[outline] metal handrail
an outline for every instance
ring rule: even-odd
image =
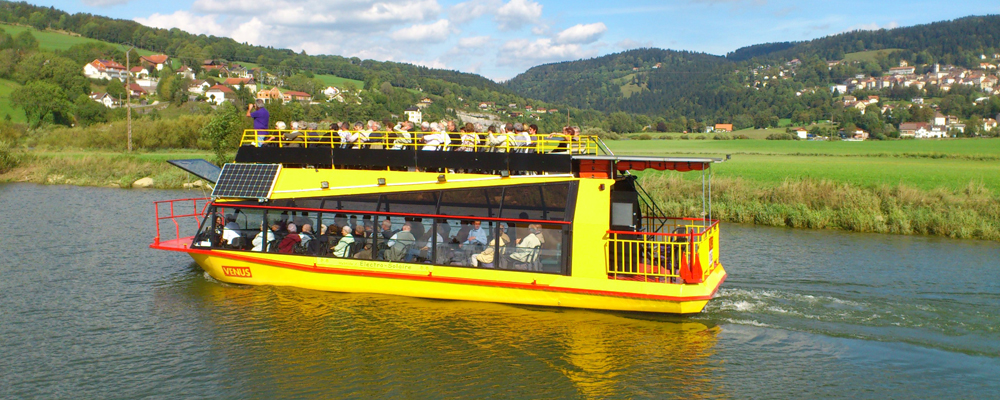
[[[468,139],[474,136],[474,140],[454,140],[445,132],[364,131],[344,131],[352,137],[366,137],[366,140],[355,139],[344,142],[340,135],[341,131],[327,130],[305,130],[249,129],[244,131],[239,146],[314,147],[334,147],[358,149],[364,147],[377,147],[396,150],[410,148],[421,150],[436,150],[490,152],[507,152],[562,153],[596,155],[601,148],[606,146],[595,136],[586,135],[570,136],[559,133],[549,134],[523,134],[451,133],[451,135],[466,135]],[[528,140],[523,140],[527,136]]]
[[[715,269],[719,264],[717,251],[719,230],[718,221],[713,221],[708,225],[701,224],[702,219],[653,217],[680,222],[669,226],[683,228],[683,233],[645,232],[620,231],[612,230],[607,231],[606,247],[607,255],[607,273],[610,279],[623,279],[667,283],[695,283],[704,281]],[[700,274],[697,270],[696,265],[701,267]]]
[[[210,203],[211,198],[188,198],[186,199],[181,199],[154,201],[154,220],[156,227],[156,235],[153,241],[154,246],[160,244],[161,240],[161,235],[160,224],[162,220],[171,220],[175,226],[175,239],[181,239],[178,218],[184,218],[193,217],[195,221],[196,226],[200,225],[200,218],[204,215],[205,211]],[[193,213],[178,215],[175,210],[175,204],[182,202],[190,202],[192,203],[192,207]],[[160,217],[160,208],[162,204],[169,204],[169,215]],[[198,202],[203,200],[204,204],[199,212],[198,208]]]

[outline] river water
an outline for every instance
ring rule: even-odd
[[[211,280],[186,254],[152,251],[152,200],[197,196],[189,191],[155,191],[12,184],[0,187],[0,398],[454,398],[785,398],[792,397],[889,398],[995,398],[1000,396],[1000,274],[1000,243],[727,225],[722,225],[722,259],[730,277],[702,315],[683,317],[537,308],[481,303],[427,300],[378,295],[326,293],[292,288],[234,286]]]

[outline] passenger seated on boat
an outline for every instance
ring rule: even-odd
[[[383,240],[388,240],[400,230],[392,230],[392,222],[388,219],[384,219],[381,223],[381,234]]]
[[[340,140],[340,148],[349,148],[353,146],[357,140],[357,135],[350,131],[349,124],[346,122],[341,122],[337,134]]]
[[[282,239],[278,245],[279,253],[289,254],[293,254],[296,246],[301,242],[301,238],[297,233],[297,226],[293,223],[288,223],[287,228],[288,234]]]
[[[267,229],[266,234],[266,240],[264,234],[264,224],[262,221],[261,226],[261,233],[259,231],[252,241],[253,246],[251,250],[255,252],[260,252],[264,251],[264,245],[270,243],[274,242],[276,238],[274,234],[274,230],[277,229],[277,225],[273,225]]]
[[[361,122],[356,122],[354,125],[355,142],[352,148],[357,149],[365,148],[370,136],[372,131],[365,129],[365,125]]]
[[[484,250],[477,254],[473,254],[470,260],[471,266],[476,267],[480,266],[487,268],[494,268],[496,239],[490,241]],[[509,238],[505,233],[501,233],[500,240],[500,254],[503,254],[506,246],[509,242]]]
[[[384,256],[387,261],[403,261],[404,259],[409,260],[409,251],[413,246],[416,240],[413,234],[411,233],[412,227],[409,223],[404,223],[401,230],[393,235],[387,243],[388,249],[385,251]]]
[[[438,149],[442,142],[439,125],[437,123],[433,123],[428,126],[428,130],[422,136],[421,140],[425,143],[421,150],[428,151],[433,151]]]
[[[301,147],[302,138],[303,132],[300,130],[303,129],[298,121],[291,121],[291,131],[282,134],[282,147]]]
[[[561,133],[553,133],[549,134],[546,138],[547,140],[560,141],[557,147],[550,152],[552,153],[564,153],[568,152],[568,144],[572,139],[575,132],[571,126],[564,126]]]
[[[328,226],[321,224],[319,232],[313,239],[309,241],[306,247],[308,254],[323,256],[329,253],[329,245]]]
[[[528,224],[529,234],[524,237],[516,240],[516,250],[508,257],[514,262],[516,267],[520,264],[532,264],[536,261],[541,243],[540,237],[541,235],[541,226],[537,224]]]
[[[495,152],[499,151],[500,147],[504,145],[506,139],[504,135],[498,132],[496,125],[490,125],[487,130],[487,135],[485,139],[485,151],[490,152]]]
[[[342,226],[341,234],[342,236],[333,250],[334,257],[347,258],[351,256],[351,247],[355,241],[353,236],[351,227],[348,225]]]
[[[301,246],[307,247],[310,240],[316,239],[314,233],[310,224],[307,223],[302,225],[301,232],[299,235],[301,240]]]
[[[467,239],[461,242],[461,248],[470,251],[477,250],[487,245],[487,231],[481,227],[481,221],[472,221],[471,229],[466,234]]]
[[[370,119],[367,123],[368,140],[370,144],[367,145],[367,148],[379,149],[383,149],[384,138],[381,125],[379,122]]]
[[[475,127],[472,123],[466,123],[464,127],[461,130],[459,138],[461,145],[455,150],[458,151],[471,152],[475,150],[478,139]]]
[[[410,133],[413,129],[413,125],[409,120],[396,125],[393,130],[396,134],[393,144],[392,149],[397,150],[402,149],[412,143],[412,137]]]
[[[233,239],[242,237],[240,233],[241,228],[238,224],[234,215],[229,214],[225,217],[227,222],[223,229],[222,234],[222,239],[225,244],[233,244]]]
[[[355,253],[353,258],[364,259],[372,259],[372,240],[367,232],[363,223],[360,223],[356,225],[353,236],[355,240],[354,247]]]

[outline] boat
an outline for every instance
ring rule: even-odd
[[[435,299],[489,302],[536,306],[679,314],[700,313],[728,276],[720,261],[719,222],[711,217],[710,197],[700,216],[666,217],[636,180],[636,170],[699,171],[710,192],[711,166],[726,159],[698,157],[642,157],[614,155],[597,136],[536,135],[527,143],[481,141],[458,152],[446,143],[430,152],[392,132],[373,133],[364,145],[343,145],[333,131],[303,131],[287,140],[286,132],[245,130],[233,162],[219,168],[203,160],[175,160],[169,161],[215,184],[210,197],[155,201],[156,235],[149,248],[187,253],[214,279],[231,284],[288,286],[321,291],[383,294]]]

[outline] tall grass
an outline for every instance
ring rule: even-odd
[[[132,139],[134,148],[151,150],[160,149],[192,148],[205,149],[211,148],[211,144],[201,139],[199,131],[212,117],[205,115],[186,115],[173,119],[134,119],[132,123]],[[108,124],[93,125],[85,128],[73,127],[49,126],[26,135],[25,144],[33,147],[56,148],[78,148],[116,150],[127,150],[127,121],[116,121]]]
[[[196,178],[156,157],[150,157],[142,154],[90,155],[77,156],[63,155],[41,155],[28,153],[21,167],[0,176],[1,180],[28,182],[44,184],[63,184],[85,186],[98,186],[130,188],[135,181],[141,178],[150,177],[154,179],[154,188],[179,188]]]
[[[1000,198],[979,182],[970,182],[965,188],[954,190],[940,188],[924,190],[904,185],[879,185],[866,187],[820,179],[788,179],[776,184],[753,181],[741,178],[715,178],[712,187],[713,217],[724,221],[799,228],[826,229],[840,229],[859,232],[936,235],[956,238],[1000,240]],[[698,216],[702,212],[701,182],[682,179],[678,173],[665,174],[645,174],[640,181],[667,215]]]

